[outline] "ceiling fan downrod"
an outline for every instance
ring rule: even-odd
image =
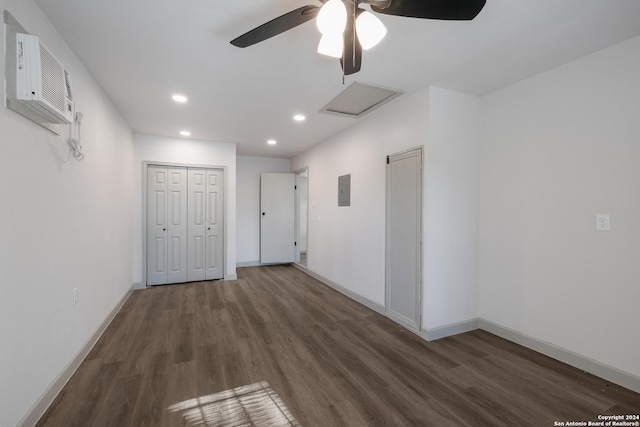
[[[356,36],[357,38],[356,29],[356,24],[355,26],[357,12],[358,8],[358,0],[353,0],[353,6],[352,23],[351,27],[352,35],[352,46],[351,53],[352,53],[351,57],[352,67],[355,67],[356,63]]]

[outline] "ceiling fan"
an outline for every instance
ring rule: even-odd
[[[386,29],[380,20],[373,14],[359,7],[361,3],[370,5],[372,11],[377,13],[416,18],[446,20],[473,20],[485,5],[486,0],[320,0],[323,6],[309,5],[301,7],[278,17],[238,37],[230,42],[234,46],[244,48],[260,42],[286,31],[317,17],[317,24],[322,36],[318,49],[319,53],[339,58],[344,76],[356,73],[361,70],[362,51],[374,46],[385,36]]]

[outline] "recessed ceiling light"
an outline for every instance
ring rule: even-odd
[[[191,132],[187,130],[182,130],[181,132],[180,130],[180,135],[185,136],[190,136],[191,134]]]
[[[296,121],[301,122],[305,120],[307,118],[303,115],[301,114],[297,114],[292,118]]]
[[[276,145],[277,143],[277,141],[273,139],[271,139],[266,142],[270,145]]]
[[[175,102],[182,103],[186,103],[188,100],[187,96],[176,94],[172,96],[172,98]]]

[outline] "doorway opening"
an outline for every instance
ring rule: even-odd
[[[295,191],[295,226],[296,230],[295,263],[307,269],[308,261],[308,226],[309,174],[308,167],[295,172],[296,193]]]

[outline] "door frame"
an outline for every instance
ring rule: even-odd
[[[223,279],[226,275],[227,271],[226,265],[227,255],[228,216],[228,200],[229,194],[228,181],[228,167],[220,165],[208,165],[194,164],[176,163],[152,161],[141,161],[142,189],[142,196],[141,200],[142,206],[142,210],[141,214],[142,218],[142,257],[141,261],[142,278],[141,287],[147,287],[147,256],[148,252],[147,245],[147,216],[148,212],[147,205],[148,186],[147,173],[148,166],[177,167],[222,170],[224,177],[224,199],[223,238]]]
[[[296,243],[295,254],[295,264],[301,268],[307,269],[308,265],[309,232],[309,167],[305,166],[294,171],[296,188],[295,195],[295,239]],[[307,216],[305,220],[307,224],[307,264],[303,265],[299,262],[300,254],[300,250],[298,244],[300,240],[300,211],[299,194],[297,186],[299,185],[298,179],[299,175],[306,171],[307,173]]]
[[[418,315],[417,330],[405,323],[401,319],[389,312],[390,286],[390,260],[389,256],[390,246],[390,187],[389,162],[385,168],[385,276],[385,304],[384,308],[386,316],[405,327],[416,332],[420,332],[423,325],[423,299],[424,295],[423,258],[423,254],[424,250],[423,245],[423,230],[424,172],[424,148],[419,146],[387,155],[386,160],[392,157],[410,156],[415,153],[419,159],[419,170],[417,194],[418,198],[417,205],[418,229],[417,242],[417,263],[416,270],[418,297],[417,305]]]

